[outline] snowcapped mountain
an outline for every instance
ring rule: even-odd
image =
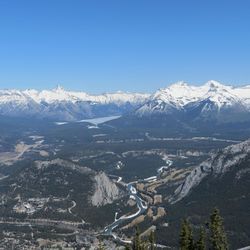
[[[149,95],[148,94],[130,93],[124,92],[108,93],[100,95],[91,95],[84,92],[79,92],[67,91],[59,86],[52,90],[44,90],[40,91],[34,90],[26,90],[22,91],[18,90],[0,90],[0,114],[10,116],[32,116],[43,118],[48,118],[54,120],[65,120],[67,121],[94,117],[98,116],[119,115],[132,110],[142,104]]]
[[[225,119],[228,121],[236,115],[238,119],[245,120],[245,118],[250,119],[250,86],[238,87],[227,86],[215,81],[210,81],[201,86],[193,86],[183,82],[177,82],[164,89],[161,89],[149,97],[147,102],[135,111],[138,116],[142,116],[156,114],[172,114],[181,113],[187,117],[194,119]]]
[[[210,120],[235,121],[234,119],[242,121],[246,120],[250,120],[250,85],[238,87],[227,86],[215,81],[210,81],[201,86],[197,86],[189,85],[184,82],[178,82],[169,86],[166,88],[160,89],[151,95],[147,94],[121,92],[111,93],[107,93],[99,95],[91,95],[85,92],[67,91],[59,86],[56,89],[39,91],[35,90],[0,90],[0,115],[11,116],[25,116],[43,118],[60,121],[71,121],[102,116],[122,115],[127,113],[131,113],[140,117],[154,115],[173,115],[179,118],[192,119],[196,121],[197,119]]]
[[[167,114],[171,114],[175,111],[178,110],[182,110],[182,106],[178,103],[178,99],[173,96],[169,90],[170,89],[161,89],[151,96],[151,98],[135,112],[140,116],[142,116],[145,114],[152,114],[156,113],[160,114],[162,113]]]
[[[223,120],[224,122],[229,121],[240,120],[245,120],[245,118],[249,119],[248,115],[250,114],[246,103],[244,103],[244,99],[239,96],[237,96],[232,87],[226,86],[213,81],[204,85],[207,87],[207,92],[199,98],[196,102],[192,102],[186,105],[185,108],[189,116],[195,118],[209,120]]]
[[[69,102],[74,103],[79,102],[94,102],[103,104],[114,103],[118,105],[121,105],[127,102],[136,103],[141,103],[150,95],[146,94],[134,93],[123,92],[119,91],[115,93],[107,93],[100,95],[91,95],[84,92],[78,92],[68,91],[64,90],[61,86],[57,86],[57,88],[50,90],[45,90],[39,91],[32,89],[22,91],[18,90],[0,90],[0,103],[14,102],[24,103],[28,101],[32,101],[38,104],[45,102],[49,104],[57,102]]]

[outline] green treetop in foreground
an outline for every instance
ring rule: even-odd
[[[225,233],[223,224],[223,220],[219,213],[219,211],[218,209],[214,209],[213,213],[210,216],[210,223],[209,227],[210,231],[210,237],[209,242],[210,240],[210,245],[211,249],[216,250],[227,250],[228,248],[227,238]]]
[[[200,228],[199,237],[197,241],[194,241],[192,228],[189,222],[186,220],[183,221],[181,226],[179,244],[179,248],[182,250],[203,250],[207,249],[214,250],[229,250],[228,246],[226,234],[224,230],[223,221],[222,217],[220,216],[219,211],[216,207],[210,216],[210,220],[209,227],[207,231],[202,227]],[[208,236],[206,234],[207,232]]]

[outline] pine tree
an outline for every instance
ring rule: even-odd
[[[188,242],[189,242],[188,238],[188,234],[187,221],[185,220],[183,220],[181,225],[180,238],[179,242],[180,250],[187,250],[188,248]]]
[[[194,250],[194,245],[193,234],[192,229],[189,223],[187,223],[188,233],[188,243],[189,241],[188,245],[188,249],[190,250]]]
[[[126,245],[125,248],[125,250],[130,250],[130,249],[129,245]]]
[[[219,211],[216,207],[213,212],[210,216],[210,222],[209,226],[210,232],[210,238],[209,240],[211,249],[214,250],[227,250],[228,248],[227,238],[225,233],[223,225],[223,221],[219,213]]]
[[[150,249],[149,247],[150,250],[155,250],[155,232],[152,230],[149,236]]]
[[[99,241],[98,250],[105,250],[105,249],[102,243],[100,242]]]
[[[179,242],[180,248],[182,250],[193,250],[194,248],[194,243],[193,238],[192,231],[191,227],[187,221],[188,220],[183,220],[181,227],[180,238]]]
[[[135,237],[134,237],[132,249],[135,250],[141,250],[141,245],[140,234],[139,229],[140,228],[136,227]]]
[[[197,242],[196,241],[195,249],[198,250],[204,250],[206,249],[206,245],[205,241],[206,241],[205,237],[206,239],[205,230],[202,226],[200,229],[200,231],[199,238]]]

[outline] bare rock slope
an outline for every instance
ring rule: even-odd
[[[199,185],[204,178],[210,175],[216,178],[224,174],[229,171],[233,168],[237,168],[238,164],[250,155],[250,139],[241,143],[226,147],[226,148],[213,155],[207,160],[203,162],[198,166],[189,174],[181,185],[175,190],[174,195],[170,200],[171,203],[175,203],[179,201],[188,195],[193,189]],[[239,172],[237,176],[241,174],[242,170],[239,170]]]
[[[114,182],[111,181],[104,172],[102,172],[94,176],[95,182],[95,191],[92,197],[91,196],[91,201],[93,206],[100,206],[112,203],[115,200],[121,197],[122,193],[121,191]]]

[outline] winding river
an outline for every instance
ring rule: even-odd
[[[119,218],[117,218],[117,213],[115,214],[115,218],[114,222],[105,227],[102,233],[104,235],[111,236],[116,240],[126,244],[130,244],[133,242],[129,240],[124,240],[116,235],[113,231],[116,228],[121,224],[126,221],[132,220],[133,219],[144,213],[148,208],[148,203],[141,198],[140,198],[136,189],[133,185],[133,183],[137,183],[138,181],[135,182],[126,184],[126,187],[129,195],[131,199],[135,200],[138,210],[136,213],[129,215],[123,215]],[[167,160],[166,162],[167,166],[162,167],[157,170],[157,176],[153,176],[145,179],[142,181],[145,183],[154,182],[159,178],[161,173],[172,165],[173,162],[171,160]],[[118,177],[117,183],[118,182],[122,181],[122,177]]]

